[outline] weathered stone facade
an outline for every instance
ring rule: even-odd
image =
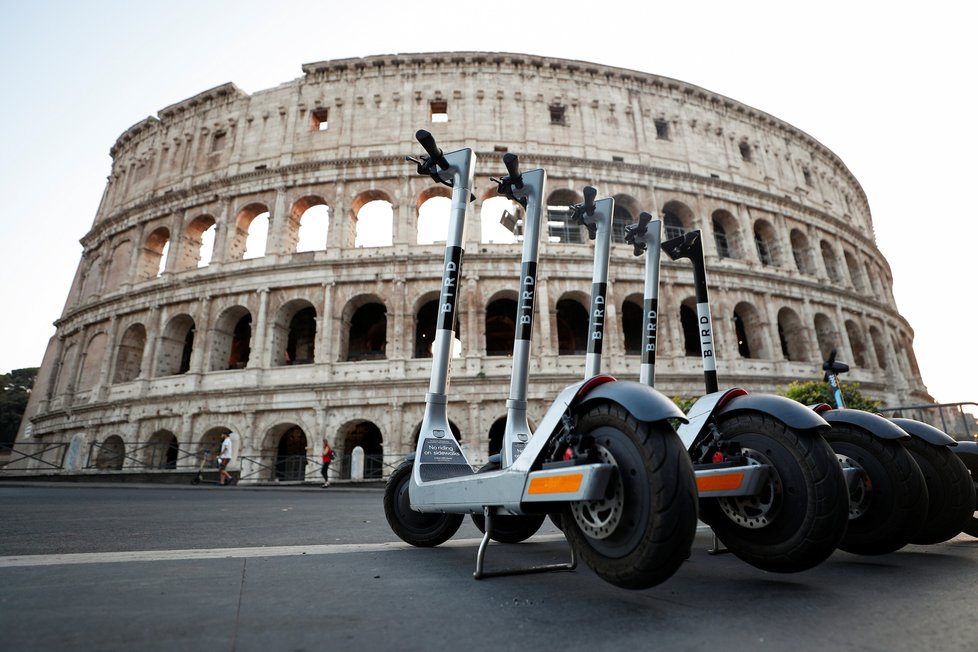
[[[865,392],[890,404],[929,401],[912,353],[912,330],[894,306],[889,266],[875,245],[872,220],[863,190],[841,160],[812,137],[766,113],[682,81],[589,63],[524,55],[462,52],[369,57],[304,65],[302,78],[249,95],[229,83],[166,108],[127,130],[112,148],[113,167],[63,313],[44,359],[19,440],[75,443],[73,465],[125,467],[193,467],[192,452],[215,443],[224,428],[237,432],[237,456],[246,479],[315,477],[315,466],[288,470],[282,460],[316,454],[325,435],[342,455],[357,446],[391,460],[411,450],[422,415],[430,362],[425,357],[444,246],[419,240],[423,202],[448,196],[448,190],[417,174],[403,156],[420,152],[412,134],[427,127],[445,150],[466,146],[477,152],[477,196],[467,231],[460,318],[461,350],[454,363],[449,414],[474,462],[485,460],[505,409],[520,244],[483,239],[482,209],[496,195],[489,177],[504,174],[502,151],[520,154],[522,168],[545,167],[549,207],[581,202],[580,190],[589,183],[615,199],[619,226],[645,211],[666,216],[666,229],[702,229],[711,277],[721,383],[769,392],[792,381],[819,378],[821,356],[836,345]],[[553,209],[549,235],[544,236],[531,367],[531,415],[542,416],[549,396],[584,373],[581,336],[589,303],[592,246]],[[689,265],[663,261],[657,387],[670,395],[693,396],[703,392],[699,358],[688,354],[680,307],[694,305]],[[619,240],[613,250],[605,370],[621,378],[638,377],[637,333],[640,329],[643,261]],[[305,217],[328,206],[328,233],[308,251],[297,252]],[[379,201],[390,207],[388,224],[367,227],[360,210]],[[248,240],[268,219],[264,256]],[[201,243],[213,233],[213,249],[208,261]]]

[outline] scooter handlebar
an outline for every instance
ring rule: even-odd
[[[503,161],[510,179],[515,183],[521,176],[519,169],[519,160],[517,155],[513,153],[506,153],[503,157]]]
[[[584,200],[584,210],[588,216],[593,216],[595,209],[595,200],[597,193],[597,188],[590,186],[586,186],[583,190]]]
[[[434,137],[431,133],[423,129],[419,129],[416,133],[416,138],[421,146],[423,147],[433,162],[444,168],[449,167],[445,159],[442,150],[437,147]]]

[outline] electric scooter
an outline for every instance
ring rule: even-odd
[[[939,429],[919,421],[902,418],[895,418],[888,420],[910,436],[898,441],[911,455],[921,471],[926,487],[925,517],[907,539],[910,544],[933,544],[949,540],[964,530],[972,522],[976,504],[975,484],[965,463],[954,454],[953,450],[959,443]],[[837,360],[834,348],[823,365],[824,377],[831,389],[837,408],[843,409],[845,404],[838,375],[849,371],[848,365]],[[871,414],[846,409],[846,413]]]
[[[500,468],[476,473],[451,433],[447,413],[447,394],[463,247],[463,234],[474,174],[475,154],[468,148],[442,153],[430,133],[421,130],[415,135],[427,154],[409,159],[417,164],[419,173],[452,187],[452,206],[445,252],[439,314],[434,343],[431,375],[416,452],[392,472],[384,492],[385,515],[393,531],[404,541],[419,548],[439,545],[455,535],[465,514],[483,514],[486,529],[476,557],[475,578],[574,569],[579,554],[601,579],[632,590],[655,586],[672,576],[689,552],[696,525],[695,481],[679,442],[667,419],[684,417],[668,398],[638,383],[618,382],[609,376],[593,376],[562,389],[532,434],[526,424],[528,361],[545,172],[539,169],[520,174],[516,157],[504,157],[513,194],[527,198],[518,324],[527,330],[514,344],[513,373]],[[484,557],[499,516],[543,515],[560,511],[563,530],[571,549],[571,560],[565,564],[487,571]]]
[[[651,386],[654,382],[660,249],[674,260],[689,258],[693,264],[701,353],[707,394],[696,401],[677,431],[694,465],[700,501],[700,517],[716,534],[713,553],[720,552],[719,542],[745,562],[764,570],[786,573],[810,569],[829,557],[844,537],[848,516],[847,480],[830,447],[821,435],[830,425],[814,412],[785,397],[751,393],[739,388],[719,390],[712,322],[700,231],[693,231],[660,244],[660,222],[644,212],[636,224],[626,226],[626,242],[632,243],[636,255],[646,254],[641,382]]]

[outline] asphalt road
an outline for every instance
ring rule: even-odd
[[[838,552],[817,568],[800,574],[780,575],[759,571],[730,555],[708,555],[709,531],[700,532],[690,560],[668,582],[646,591],[624,591],[603,582],[584,566],[569,572],[473,580],[478,531],[467,522],[452,541],[436,549],[416,549],[400,544],[385,522],[379,490],[190,487],[0,486],[0,650],[405,650],[463,649],[467,652],[510,650],[765,650],[969,650],[978,649],[974,594],[978,585],[978,540],[963,535],[943,545],[909,548],[881,557],[861,557]],[[490,547],[488,561],[492,567],[563,561],[568,553],[557,531],[548,525],[527,544]]]

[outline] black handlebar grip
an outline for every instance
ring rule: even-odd
[[[510,179],[514,181],[520,177],[519,164],[518,156],[513,153],[506,153],[503,158],[504,166],[505,164]]]
[[[420,128],[416,133],[416,138],[432,160],[437,164],[443,167],[447,167],[447,162],[444,158],[442,151],[437,146],[433,135],[429,132]]]
[[[648,225],[653,218],[653,216],[646,212],[641,212],[639,219],[639,232],[644,234],[647,230]]]
[[[587,186],[583,189],[584,201],[584,207],[585,211],[589,216],[594,214],[595,206],[594,201],[597,193],[597,189],[591,186]]]

